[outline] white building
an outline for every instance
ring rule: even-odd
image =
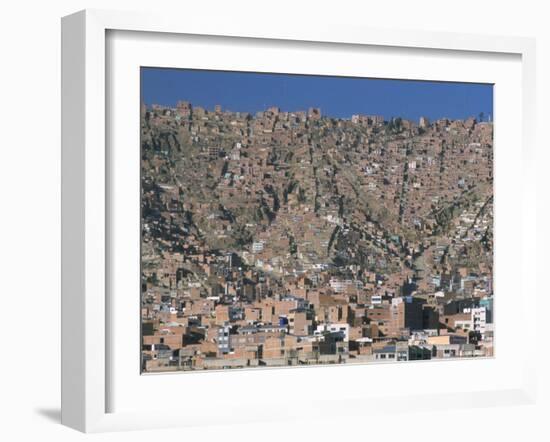
[[[263,241],[259,241],[257,242],[253,242],[252,247],[252,252],[255,253],[263,252],[265,243]]]
[[[326,332],[335,333],[342,333],[344,336],[344,341],[347,342],[349,341],[349,324],[345,323],[330,323],[328,324],[324,324],[318,325],[314,333],[316,335],[321,335]]]
[[[486,307],[478,307],[476,308],[468,308],[464,309],[463,313],[470,313],[472,318],[468,321],[471,325],[470,329],[481,334],[483,340],[485,337],[485,333],[487,329],[486,314]]]

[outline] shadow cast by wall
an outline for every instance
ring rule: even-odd
[[[54,423],[61,423],[61,410],[58,408],[37,408],[39,409],[35,409],[36,414],[37,414],[50,421]]]

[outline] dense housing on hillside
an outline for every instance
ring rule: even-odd
[[[274,107],[253,115],[222,110],[218,105],[213,112],[182,101],[174,108],[141,106],[142,224],[142,368],[143,372],[340,363],[358,363],[493,355],[492,237],[493,233],[493,124],[475,119],[431,122],[422,117],[418,124],[398,118],[386,121],[380,116],[355,115],[350,119],[329,118],[316,108],[301,112],[283,112]]]

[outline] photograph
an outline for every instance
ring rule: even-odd
[[[331,364],[359,364],[494,357],[493,222],[493,84],[271,73],[140,67],[141,218],[141,373],[309,366]]]

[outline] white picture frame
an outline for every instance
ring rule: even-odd
[[[155,38],[181,36],[209,36],[221,39],[244,39],[254,41],[284,42],[285,47],[306,43],[354,47],[375,47],[379,50],[398,48],[403,51],[423,49],[438,53],[469,53],[481,60],[485,54],[511,55],[519,60],[521,72],[521,119],[514,133],[520,144],[522,186],[518,195],[521,199],[521,213],[517,214],[521,226],[521,241],[516,244],[521,264],[519,287],[522,301],[537,304],[536,282],[527,276],[528,269],[534,267],[536,237],[535,190],[535,44],[534,39],[412,31],[391,32],[387,30],[307,25],[299,27],[279,22],[269,27],[252,23],[212,23],[201,17],[184,23],[177,17],[93,10],[87,10],[63,18],[62,25],[62,361],[62,424],[86,432],[198,425],[208,425],[212,416],[202,415],[200,410],[174,410],[172,406],[157,410],[113,408],[110,396],[115,387],[112,379],[121,379],[120,373],[113,377],[111,340],[114,322],[120,319],[111,311],[113,299],[108,299],[110,258],[109,245],[118,230],[109,228],[112,199],[109,183],[113,173],[109,151],[112,134],[107,130],[107,122],[113,117],[109,99],[108,57],[116,53],[109,51],[108,34],[114,32],[155,33]],[[503,404],[534,404],[536,399],[536,361],[528,358],[521,365],[522,374],[517,382],[495,384],[489,390],[475,385],[471,391],[435,393],[416,395],[408,392],[410,403],[394,391],[378,397],[377,408],[388,410],[414,405],[428,411],[435,410],[434,400],[452,402],[454,408]],[[291,407],[280,409],[280,403],[272,407],[258,407],[244,421],[256,422],[298,417],[299,411]],[[336,392],[331,399],[343,404],[339,414],[354,414],[354,408],[367,393],[361,390],[354,396]],[[259,373],[224,373],[241,385],[265,382],[275,371]],[[158,382],[173,376],[193,376],[193,382],[200,383],[199,376],[208,376],[208,383],[222,386],[228,377],[215,378],[209,373],[150,376]],[[525,352],[536,343],[536,320],[525,326]],[[295,382],[305,376],[292,369],[283,371],[287,382]],[[390,368],[393,377],[398,370],[416,370],[402,365]],[[313,400],[313,412],[319,414],[323,402]],[[314,370],[328,370],[333,373],[342,367],[321,367]],[[129,379],[140,375],[126,368]],[[362,404],[363,413],[370,408]],[[235,421],[230,415],[227,422]]]

